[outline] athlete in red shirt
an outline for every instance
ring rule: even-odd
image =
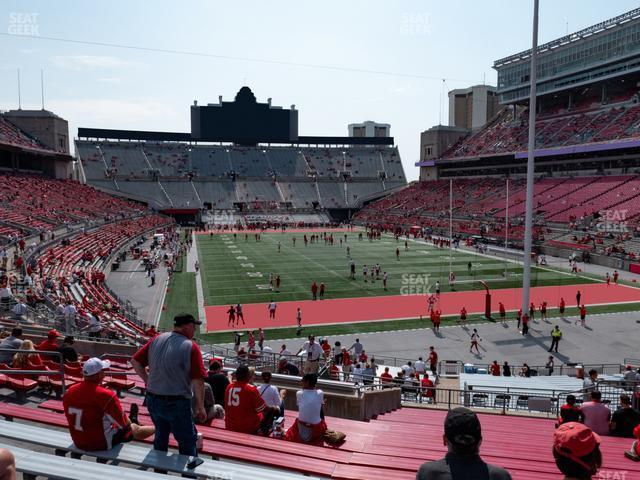
[[[141,426],[131,421],[124,412],[115,392],[101,386],[105,369],[109,368],[110,362],[101,360],[97,358],[90,358],[83,366],[84,381],[71,386],[63,397],[63,405],[73,443],[79,448],[92,451],[110,449],[118,444],[128,442],[134,439],[141,440],[154,434],[155,430],[154,426]]]
[[[229,430],[244,433],[255,434],[260,431],[264,434],[268,434],[274,417],[280,413],[280,408],[267,406],[256,387],[251,384],[253,373],[247,365],[240,365],[235,372],[235,381],[226,387],[224,400],[225,418],[225,427]]]
[[[490,367],[490,371],[491,375],[496,376],[500,376],[500,366],[497,362],[497,360],[494,360]]]
[[[499,312],[502,323],[506,323],[506,310],[503,303],[501,302],[499,302]]]

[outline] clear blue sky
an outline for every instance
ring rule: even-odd
[[[416,179],[419,171],[413,165],[419,156],[419,132],[439,123],[443,77],[446,90],[482,83],[495,84],[494,60],[530,47],[532,0],[447,1],[407,0],[326,0],[322,2],[278,0],[123,1],[5,0],[0,5],[0,33],[33,33],[31,38],[0,35],[0,110],[17,108],[16,68],[22,72],[22,108],[40,108],[40,69],[45,71],[45,106],[68,120],[72,137],[77,134],[77,126],[175,131],[190,131],[189,105],[196,99],[201,103],[216,102],[219,94],[230,100],[244,83],[250,86],[260,102],[272,96],[274,105],[298,107],[300,135],[347,135],[347,124],[367,120],[390,123],[409,179]],[[540,43],[620,14],[639,6],[635,1],[602,2],[598,0],[540,0]],[[58,42],[41,38],[46,36],[273,61],[212,58]],[[313,68],[274,62],[304,64],[395,73],[387,75],[327,68]],[[448,116],[445,108],[442,118],[445,124]],[[432,78],[417,78],[405,74]]]

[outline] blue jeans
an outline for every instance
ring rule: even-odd
[[[196,445],[197,433],[195,428],[191,406],[191,400],[187,398],[166,399],[157,397],[149,393],[146,398],[149,412],[156,430],[154,438],[154,449],[162,451],[168,451],[169,437],[171,432],[178,444],[180,454],[192,456],[197,456],[197,450]]]

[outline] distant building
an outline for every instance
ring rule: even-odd
[[[496,87],[485,85],[477,85],[464,89],[456,89],[449,92],[449,126],[453,126],[473,130],[483,127],[496,113],[499,108],[498,101],[498,97]]]
[[[390,125],[378,123],[371,121],[366,121],[362,123],[352,124],[348,124],[349,133],[349,137],[390,137]]]
[[[45,146],[58,153],[69,154],[69,139],[68,122],[52,112],[45,110],[12,110],[4,113],[5,118]]]
[[[420,181],[431,180],[436,180],[438,176],[437,168],[435,166],[435,160],[440,158],[445,152],[459,140],[468,134],[468,129],[452,126],[447,126],[437,125],[421,133],[420,154],[420,162],[415,165],[420,167]]]

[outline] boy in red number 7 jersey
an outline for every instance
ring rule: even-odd
[[[133,422],[125,414],[115,392],[101,386],[102,381],[105,375],[104,370],[110,368],[110,362],[101,360],[97,358],[91,358],[85,362],[83,369],[84,381],[71,386],[63,397],[63,405],[73,443],[80,449],[92,451],[110,449],[119,444],[129,442],[134,439],[139,440],[144,439],[154,434],[155,430],[153,426],[138,426],[134,408]]]

